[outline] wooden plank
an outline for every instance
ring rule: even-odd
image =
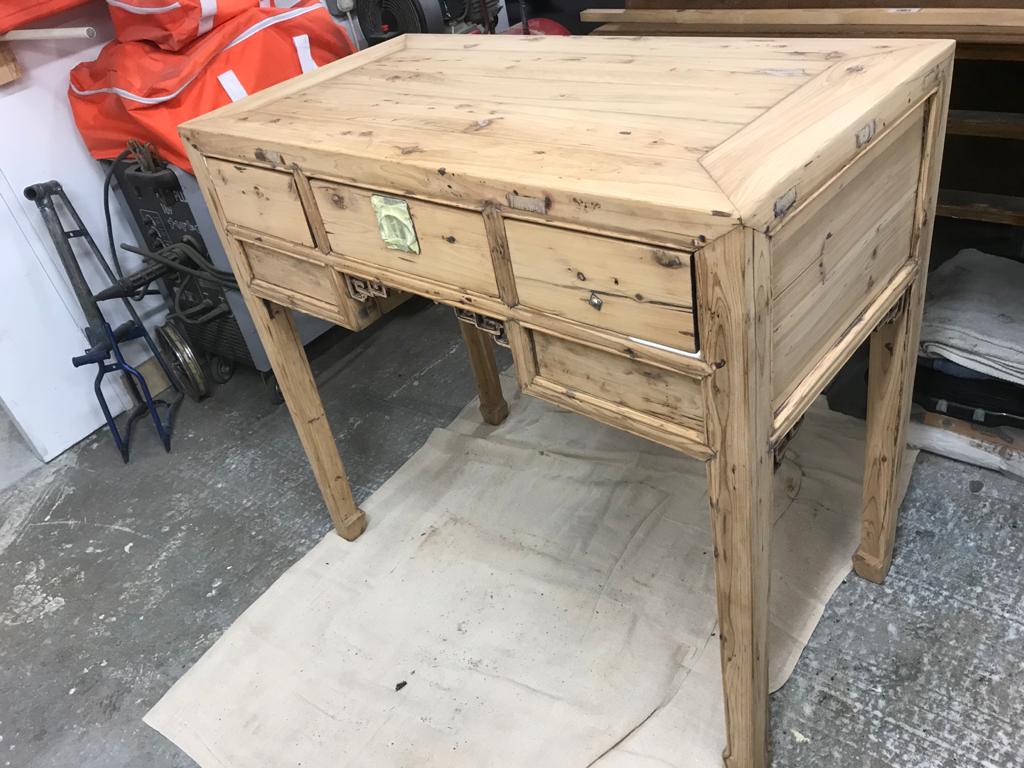
[[[936,214],[940,216],[1016,226],[1024,226],[1024,198],[999,194],[942,189],[939,194]]]
[[[582,323],[633,336],[689,352],[696,352],[690,257],[688,253],[657,248],[530,223],[507,221],[506,229],[519,300],[523,305]]]
[[[227,233],[225,216],[210,170],[201,154],[186,147],[197,180],[239,283],[239,288],[267,354],[325,503],[338,535],[353,541],[366,529],[366,517],[356,504],[303,347],[290,313],[286,308],[260,298],[251,291],[252,275],[240,244]]]
[[[717,9],[819,9],[831,5],[823,0],[715,0],[711,3],[706,0],[625,0],[625,8],[630,10],[641,9],[706,9],[710,7]],[[918,3],[916,7],[941,8],[1024,8],[1024,0],[928,0],[923,3]],[[875,8],[906,9],[907,5],[899,0],[855,0],[857,8]],[[853,7],[853,1],[848,4]]]
[[[902,121],[869,151],[785,221],[772,242],[773,401],[777,407],[802,380],[820,357],[835,347],[837,339],[854,323],[864,308],[875,299],[910,256],[911,236],[920,168],[924,108],[917,109],[914,118]]]
[[[683,424],[699,430],[703,420],[700,382],[695,379],[581,345],[539,332],[534,332],[532,336],[539,377],[574,392],[584,393],[604,401],[609,411],[624,408],[646,414],[672,424]]]
[[[513,269],[504,221],[498,208],[493,205],[487,205],[482,212],[491,259],[499,294],[503,302],[510,307],[516,306],[519,302]]]
[[[702,345],[715,370],[703,383],[708,443],[717,451],[707,464],[708,490],[712,517],[727,743],[723,756],[727,768],[767,768],[768,672],[767,642],[772,506],[773,454],[769,446],[770,402],[769,288],[770,270],[767,236],[744,227],[712,243],[696,254]]]
[[[12,48],[9,43],[0,42],[0,86],[16,81],[22,76],[23,72],[14,53]]]
[[[919,266],[916,262],[908,262],[894,277],[883,292],[857,318],[820,357],[812,369],[808,371],[786,399],[776,405],[771,438],[772,445],[778,445],[794,427],[816,398],[820,395],[850,357],[871,334],[873,330],[905,293],[912,282],[916,279]]]
[[[902,311],[892,324],[879,328],[872,338],[869,366],[868,408],[862,512],[861,541],[853,560],[854,569],[861,577],[877,582],[884,580],[892,560],[901,492],[900,475],[905,453],[907,424],[909,420],[919,344],[931,244],[948,109],[951,73],[947,72],[929,109],[917,209],[914,225],[913,256],[921,266],[907,294]]]
[[[420,253],[413,253],[389,248],[382,238],[371,198],[373,193],[360,189],[314,179],[311,183],[314,197],[333,253],[448,284],[462,291],[473,291],[495,297],[499,295],[490,254],[490,247],[483,219],[480,213],[453,209],[415,200],[405,199],[413,222]]]
[[[904,116],[910,108],[926,100],[952,66],[952,42],[916,42],[907,48],[890,48],[871,55],[845,60],[804,86],[778,108],[769,111],[703,157],[702,162],[740,213],[745,224],[761,230],[774,225],[869,147],[871,137]],[[878,46],[902,45],[891,41]]]
[[[479,409],[485,422],[491,425],[497,425],[503,422],[509,413],[509,407],[502,394],[501,384],[495,358],[493,337],[468,323],[458,321],[463,340],[466,347],[474,377],[480,403]]]
[[[980,137],[988,137],[1024,140],[1024,114],[1008,112],[996,112],[973,110],[959,110],[950,110],[947,125],[947,134]]]
[[[338,300],[327,267],[295,256],[278,252],[262,246],[250,244],[244,247],[253,277],[279,287],[283,290],[297,292],[335,306]]]
[[[1014,8],[824,8],[682,9],[592,9],[581,12],[581,21],[596,23],[663,25],[677,34],[712,34],[756,36],[793,35],[868,37],[950,38],[969,43],[1014,44],[1024,43],[1024,9]]]
[[[259,231],[263,231],[288,241],[312,247],[314,243],[293,175],[240,164],[210,159],[208,166],[227,221]]]

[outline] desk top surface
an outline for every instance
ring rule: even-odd
[[[859,147],[904,110],[953,55],[948,41],[847,39],[648,38],[406,35],[272,88],[186,124],[182,134],[205,154],[303,169],[307,173],[473,207],[486,200],[598,228],[629,230],[631,218],[650,235],[669,241],[713,238],[740,223],[770,222],[774,207],[810,168],[824,178],[837,172]]]

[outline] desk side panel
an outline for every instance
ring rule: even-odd
[[[826,355],[834,354],[863,315],[886,293],[912,259],[916,211],[921,180],[922,151],[928,103],[921,104],[876,138],[871,146],[811,198],[778,229],[772,240],[771,316],[773,405],[776,413],[807,379],[816,375]],[[840,350],[845,359],[855,348]]]

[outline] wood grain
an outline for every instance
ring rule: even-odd
[[[735,232],[712,243],[696,254],[700,321],[705,354],[715,370],[703,383],[708,441],[716,453],[706,464],[713,532],[727,743],[723,756],[727,768],[767,768],[768,669],[767,641],[772,505],[773,454],[769,445],[770,403],[770,355],[769,334],[770,260],[766,236],[740,227]]]
[[[241,245],[225,231],[227,218],[221,204],[212,173],[199,153],[190,151],[190,158],[198,184],[211,210],[212,217],[239,283],[239,290],[251,315],[272,367],[331,518],[339,535],[352,541],[366,529],[366,517],[356,504],[304,350],[288,308],[255,296],[250,287],[253,277]]]
[[[493,337],[468,323],[459,321],[460,331],[467,350],[480,402],[479,408],[484,421],[491,425],[497,425],[503,422],[508,415],[509,409],[502,393],[500,379],[495,358]]]
[[[523,305],[586,324],[652,341],[689,352],[696,351],[690,259],[689,253],[647,246],[519,221],[508,221],[506,229],[519,300]]]
[[[293,175],[235,163],[210,160],[208,166],[227,221],[232,223],[276,236],[288,241],[312,247],[314,243]]]
[[[893,323],[879,328],[872,338],[869,365],[869,397],[865,460],[861,542],[853,561],[856,573],[872,581],[881,582],[885,577],[892,561],[900,499],[900,472],[904,456],[919,344],[933,226],[949,101],[950,79],[948,73],[930,106],[914,230],[913,252],[920,269],[905,298],[903,310]]]
[[[674,34],[734,34],[738,31],[747,36],[830,36],[840,30],[843,36],[888,38],[902,36],[917,38],[950,38],[961,42],[1003,44],[1024,42],[1024,8],[917,7],[913,8],[818,8],[589,9],[581,12],[581,21],[597,23],[656,25]]]

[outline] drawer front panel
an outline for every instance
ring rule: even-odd
[[[527,329],[513,322],[508,327],[513,355],[523,391],[602,422],[701,458],[709,457],[704,427],[701,381],[681,373],[641,362],[536,330]]]
[[[329,267],[317,264],[295,256],[278,252],[255,244],[246,244],[244,247],[254,279],[274,286],[291,293],[296,293],[319,300],[337,306],[338,295]]]
[[[345,287],[345,277],[331,266],[317,262],[309,258],[275,250],[254,243],[240,242],[252,276],[250,287],[256,295],[332,322],[354,331],[364,329],[407,297],[400,292],[394,292],[385,300],[358,301],[350,296]]]
[[[525,306],[610,331],[690,352],[697,351],[693,306],[693,287],[690,255],[685,252],[665,249],[516,220],[506,220],[505,225],[519,302]]]
[[[230,223],[296,243],[312,247],[314,243],[293,176],[287,173],[217,160],[209,159],[207,163],[226,220]]]
[[[384,241],[373,202],[374,194],[366,190],[314,179],[311,183],[314,196],[327,232],[331,250],[338,255],[447,285],[457,289],[497,297],[498,293],[482,214],[416,200],[396,198],[389,195],[377,196],[405,203],[414,231],[414,250],[404,250],[390,246]]]

